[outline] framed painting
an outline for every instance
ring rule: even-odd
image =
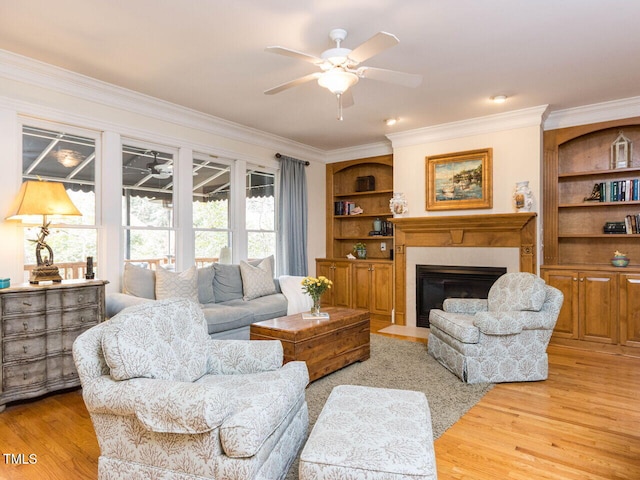
[[[426,157],[426,210],[432,210],[487,209],[492,208],[492,148],[431,156]]]

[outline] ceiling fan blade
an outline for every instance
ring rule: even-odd
[[[378,32],[378,33],[351,51],[349,58],[355,62],[360,63],[387,49],[396,45],[399,43],[398,37],[392,34],[384,32]]]
[[[319,78],[321,76],[321,72],[316,72],[293,80],[282,84],[268,90],[264,91],[264,94],[269,95],[275,94],[285,90]]]
[[[412,74],[390,70],[372,67],[360,67],[357,71],[357,75],[362,78],[371,79],[400,85],[414,88],[420,85],[422,81],[422,75],[416,74]]]
[[[272,53],[288,56],[294,58],[318,65],[324,63],[324,60],[318,57],[284,47],[276,46],[265,47],[265,51]]]

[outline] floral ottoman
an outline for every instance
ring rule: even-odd
[[[426,396],[420,392],[349,385],[342,385],[334,388],[316,422],[300,457],[299,480],[356,480],[436,479],[437,475],[430,412]]]

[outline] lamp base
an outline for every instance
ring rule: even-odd
[[[29,280],[29,283],[33,284],[37,284],[43,281],[53,281],[54,283],[58,283],[62,282],[62,278],[59,273],[58,267],[54,265],[50,265],[48,266],[39,266],[34,268],[31,272]]]

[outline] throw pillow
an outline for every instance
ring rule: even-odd
[[[274,284],[272,262],[273,264],[273,255],[264,259],[255,266],[243,261],[240,262],[240,269],[242,280],[244,294],[243,299],[246,301],[256,298],[276,293],[275,282]]]
[[[163,268],[159,268],[156,272],[156,299],[161,300],[171,298],[187,298],[197,303],[199,301],[198,296],[198,276],[196,267],[194,266],[183,272],[178,273],[167,270]]]
[[[213,265],[197,269],[198,296],[199,302],[202,304],[215,303],[215,297],[213,289],[213,281],[215,273]]]
[[[132,264],[127,262],[124,267],[123,282],[123,293],[146,299],[155,299],[156,276],[153,270]]]

